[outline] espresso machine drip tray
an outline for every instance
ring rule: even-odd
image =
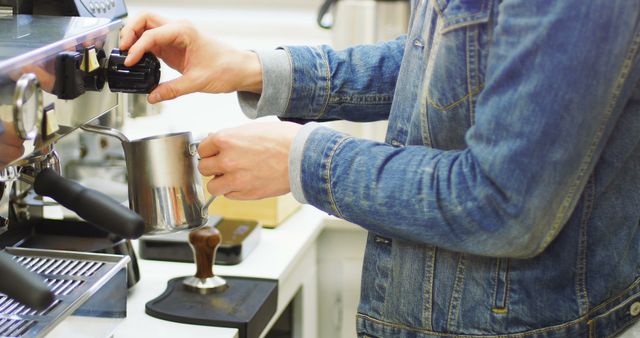
[[[46,250],[7,247],[4,251],[10,254],[16,262],[31,271],[41,276],[50,289],[56,295],[55,300],[47,309],[40,311],[34,310],[0,293],[0,337],[42,337],[56,332],[56,326],[74,317],[81,317],[87,319],[91,317],[108,318],[113,320],[113,329],[126,315],[126,297],[127,293],[126,274],[126,265],[129,259],[125,256]],[[83,330],[76,325],[83,320],[73,319],[74,331],[81,335]],[[60,333],[60,336],[68,336],[68,333]],[[110,334],[105,331],[105,337]]]

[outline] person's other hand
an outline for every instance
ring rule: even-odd
[[[152,14],[143,14],[129,22],[122,30],[120,34],[120,50],[128,50],[128,55],[125,61],[125,66],[131,66],[138,62],[146,52],[151,52],[163,60],[166,64],[180,72],[182,76],[172,80],[162,83],[150,93],[148,99],[150,103],[155,103],[193,92],[226,93],[236,91],[248,91],[261,94],[262,88],[262,76],[260,62],[256,54],[250,51],[238,50],[220,42],[204,37],[190,23],[183,21],[170,21]]]
[[[223,195],[228,198],[245,200],[266,198],[284,194],[290,191],[288,168],[288,161],[291,144],[301,125],[289,122],[252,123],[211,134],[200,143],[198,150],[201,159],[198,166],[199,172],[205,176],[216,176],[207,183],[207,190],[214,196]]]
[[[10,163],[19,158],[24,154],[25,149],[23,145],[23,140],[18,137],[15,130],[14,124],[10,122],[2,122],[3,126],[3,131],[0,135],[0,170],[6,168]]]

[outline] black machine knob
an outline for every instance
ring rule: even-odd
[[[149,93],[158,85],[160,78],[160,63],[157,57],[150,53],[145,53],[141,60],[136,64],[130,67],[124,66],[124,61],[127,55],[127,51],[122,51],[118,49],[113,49],[109,58],[106,73],[107,81],[112,92],[137,93]]]

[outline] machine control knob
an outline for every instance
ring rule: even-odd
[[[118,49],[113,49],[109,58],[106,72],[107,80],[111,91],[115,92],[134,93],[149,93],[158,85],[160,78],[160,61],[152,53],[145,53],[141,60],[136,64],[130,67],[124,66],[124,61],[127,55],[127,51],[122,51]]]

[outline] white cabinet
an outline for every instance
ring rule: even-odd
[[[325,338],[356,337],[355,316],[359,300],[362,263],[367,232],[354,224],[334,218],[328,218],[323,231],[318,239],[318,338]]]

